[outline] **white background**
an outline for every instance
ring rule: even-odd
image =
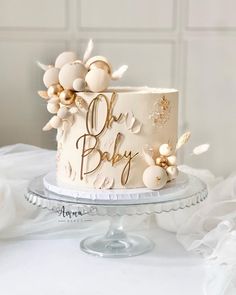
[[[42,71],[34,65],[37,59],[45,63],[52,63],[57,54],[64,50],[78,50],[82,54],[88,39],[92,37],[95,42],[95,52],[108,56],[112,61],[115,67],[126,62],[130,67],[128,73],[120,83],[124,85],[146,85],[164,87],[175,87],[180,89],[180,132],[187,129],[192,131],[192,140],[185,152],[185,160],[196,167],[207,167],[219,175],[228,175],[234,168],[236,139],[235,135],[236,63],[236,0],[133,0],[39,0],[0,0],[0,145],[22,142],[55,149],[55,136],[50,132],[44,133],[40,130],[49,117],[44,102],[37,95],[36,90],[43,89],[42,78]],[[194,145],[208,141],[212,145],[211,152],[197,159],[187,157]]]

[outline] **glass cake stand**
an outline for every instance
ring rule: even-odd
[[[45,176],[40,176],[34,179],[29,185],[25,197],[32,204],[55,211],[64,206],[65,210],[72,212],[77,212],[77,215],[82,216],[88,215],[93,216],[109,216],[111,220],[110,227],[105,235],[97,235],[85,238],[80,244],[81,249],[85,252],[96,256],[107,257],[126,257],[138,255],[150,251],[155,244],[147,238],[141,235],[131,234],[127,234],[123,229],[121,220],[123,215],[159,214],[166,212],[175,211],[193,206],[205,200],[207,196],[207,187],[202,181],[193,176],[182,174],[183,175],[165,189],[154,191],[143,189],[100,190],[97,198],[97,190],[82,190],[76,197],[72,197],[67,194],[56,193],[45,188],[44,183]],[[88,199],[88,193],[92,194]]]

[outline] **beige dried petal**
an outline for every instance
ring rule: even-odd
[[[74,116],[72,113],[68,118],[64,119],[69,123],[69,126],[72,126],[74,122]]]
[[[60,141],[61,143],[64,133],[64,131],[60,128],[61,129],[57,129],[56,141],[59,143]]]
[[[148,150],[147,147],[143,147],[143,157],[146,163],[150,166],[155,165],[155,160],[153,159],[153,155],[152,151]]]
[[[127,129],[129,129],[129,130],[133,127],[136,120],[134,116],[131,112],[127,113],[126,114],[126,119],[125,121]]]
[[[187,131],[189,132],[187,132],[180,136],[176,145],[176,150],[177,150],[183,146],[183,145],[187,143],[191,135],[191,132]]]
[[[50,121],[41,129],[44,131],[48,131],[52,129],[53,128],[49,122],[50,122]]]
[[[57,116],[53,116],[50,120],[49,123],[52,127],[56,129],[61,127],[62,123],[62,119]]]
[[[110,177],[105,177],[105,179],[102,185],[103,190],[104,189],[108,189],[112,188],[114,181],[114,179]]]
[[[66,132],[70,126],[70,124],[67,120],[63,120],[62,126],[62,130]]]
[[[61,106],[63,107],[60,107],[59,111],[57,112],[57,116],[63,119],[65,119],[68,115],[69,111],[68,110],[65,106]]]
[[[38,90],[38,95],[42,98],[47,99],[45,100],[49,99],[49,97],[47,93],[47,91],[41,90],[39,92]]]
[[[78,112],[78,108],[75,106],[70,108],[70,113],[72,114],[76,114]]]
[[[141,131],[142,125],[141,123],[136,123],[138,124],[134,124],[136,125],[132,127],[131,130],[132,133],[137,134]]]
[[[93,183],[94,187],[97,189],[101,189],[104,183],[105,179],[105,177],[103,177],[99,174],[98,174],[95,179]]]
[[[75,105],[79,108],[84,110],[88,110],[88,104],[86,100],[80,96],[77,95],[75,99]]]
[[[66,169],[67,177],[71,178],[69,177],[71,177],[72,169],[70,162],[68,160],[67,166],[66,164]]]

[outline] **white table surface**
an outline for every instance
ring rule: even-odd
[[[202,258],[186,252],[181,245],[177,242],[174,234],[166,232],[156,228],[151,230],[146,234],[152,237],[156,244],[155,249],[147,254],[130,258],[112,259],[92,257],[82,252],[79,247],[79,240],[85,236],[69,238],[5,241],[0,243],[0,295],[52,295],[56,294],[83,295],[117,295],[132,294],[139,295],[143,294],[178,295],[202,295],[205,272]]]

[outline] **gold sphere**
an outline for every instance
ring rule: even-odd
[[[70,90],[63,90],[60,94],[59,96],[60,100],[61,103],[65,105],[70,105],[74,102],[75,98],[75,96],[76,96],[74,92]]]

